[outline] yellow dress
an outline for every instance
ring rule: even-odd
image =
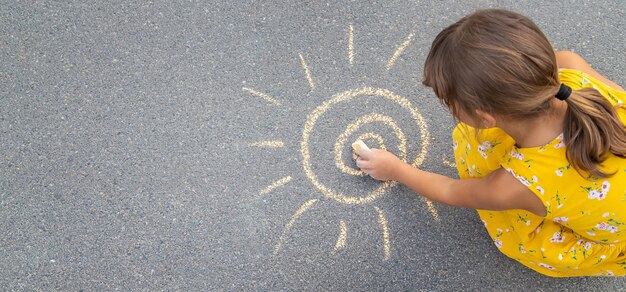
[[[498,128],[480,130],[477,135],[471,127],[462,124],[457,126],[453,134],[455,156],[460,178],[481,177],[502,166],[541,199],[548,213],[545,218],[523,210],[492,211],[478,210],[479,215],[497,248],[507,256],[542,274],[555,277],[588,276],[626,276],[626,160],[612,155],[603,164],[604,170],[617,171],[614,176],[604,179],[586,180],[567,162],[562,135],[545,145],[532,148],[517,148],[512,138]],[[582,72],[570,69],[562,69],[559,74],[561,81],[576,90],[586,87],[594,87],[617,107],[622,121],[626,124],[626,109],[622,106],[626,99],[626,93],[615,90]]]

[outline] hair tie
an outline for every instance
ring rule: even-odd
[[[572,91],[572,89],[568,86],[562,83],[558,91],[555,96],[558,99],[563,101],[567,99],[570,95]]]

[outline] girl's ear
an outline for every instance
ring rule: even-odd
[[[497,124],[496,119],[493,115],[486,112],[484,112],[480,110],[476,110],[476,115],[479,117],[482,124],[485,128],[489,128],[496,127]]]

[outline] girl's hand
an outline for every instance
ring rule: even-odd
[[[398,171],[403,162],[393,154],[385,150],[377,149],[365,149],[361,148],[357,153],[358,157],[357,162],[356,160],[357,165],[361,170],[375,179],[380,180],[396,180]]]

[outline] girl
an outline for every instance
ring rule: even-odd
[[[491,9],[474,12],[440,32],[434,41],[424,67],[424,85],[431,87],[440,100],[460,122],[453,134],[456,161],[460,179],[454,179],[413,168],[386,151],[377,149],[359,151],[358,166],[375,179],[398,181],[426,197],[444,204],[478,209],[479,214],[495,244],[503,253],[539,273],[556,277],[603,275],[610,276],[626,276],[626,111],[622,106],[626,99],[624,90],[595,71],[580,57],[570,52],[555,52],[546,37],[530,19],[511,11]]]

